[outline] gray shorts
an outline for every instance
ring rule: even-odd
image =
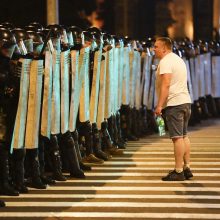
[[[187,131],[188,123],[191,113],[191,104],[187,103],[188,104],[184,104],[176,106],[169,106],[164,109],[165,116],[166,122],[168,129],[171,140],[173,138],[183,137],[187,135]]]

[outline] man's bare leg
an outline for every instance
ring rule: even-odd
[[[184,160],[184,168],[188,167],[189,169],[190,165],[190,141],[188,137],[189,136],[186,136],[183,138],[185,147]]]
[[[182,137],[178,138],[173,138],[172,140],[174,144],[174,148],[175,164],[175,168],[177,172],[182,172],[184,153],[185,155],[185,143]]]

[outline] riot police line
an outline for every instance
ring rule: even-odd
[[[132,39],[119,37],[104,33],[96,28],[90,28],[85,31],[76,26],[66,27],[59,25],[50,25],[44,29],[39,23],[32,23],[23,29],[13,27],[10,23],[5,23],[0,26],[0,90],[0,145],[0,194],[16,196],[20,193],[28,193],[28,187],[46,189],[47,184],[55,184],[55,181],[67,181],[63,173],[69,172],[70,177],[85,178],[84,171],[91,170],[92,165],[101,164],[115,155],[122,155],[125,148],[127,140],[137,140],[144,135],[157,131],[153,110],[157,98],[155,92],[155,74],[157,62],[152,53],[153,40],[141,43]],[[184,58],[188,68],[188,86],[193,101],[191,123],[193,125],[208,117],[220,115],[220,93],[219,88],[220,78],[219,67],[220,63],[219,46],[217,42],[213,42],[208,45],[202,42],[195,46],[191,41],[185,40],[176,44],[174,51]],[[5,206],[2,201],[1,206]]]

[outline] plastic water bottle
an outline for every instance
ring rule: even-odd
[[[166,134],[165,129],[165,124],[163,118],[161,116],[157,116],[156,119],[157,124],[158,128],[159,136],[164,136]]]

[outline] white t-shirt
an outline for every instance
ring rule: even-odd
[[[183,60],[178,56],[175,53],[171,52],[161,59],[158,66],[156,76],[156,84],[157,94],[160,94],[159,87],[160,89],[160,83],[161,85],[159,74],[166,74],[164,73],[172,74],[167,101],[165,106],[162,107],[170,106],[174,106],[183,104],[187,103],[191,103],[191,99],[189,93],[187,85],[187,71],[186,66]]]

